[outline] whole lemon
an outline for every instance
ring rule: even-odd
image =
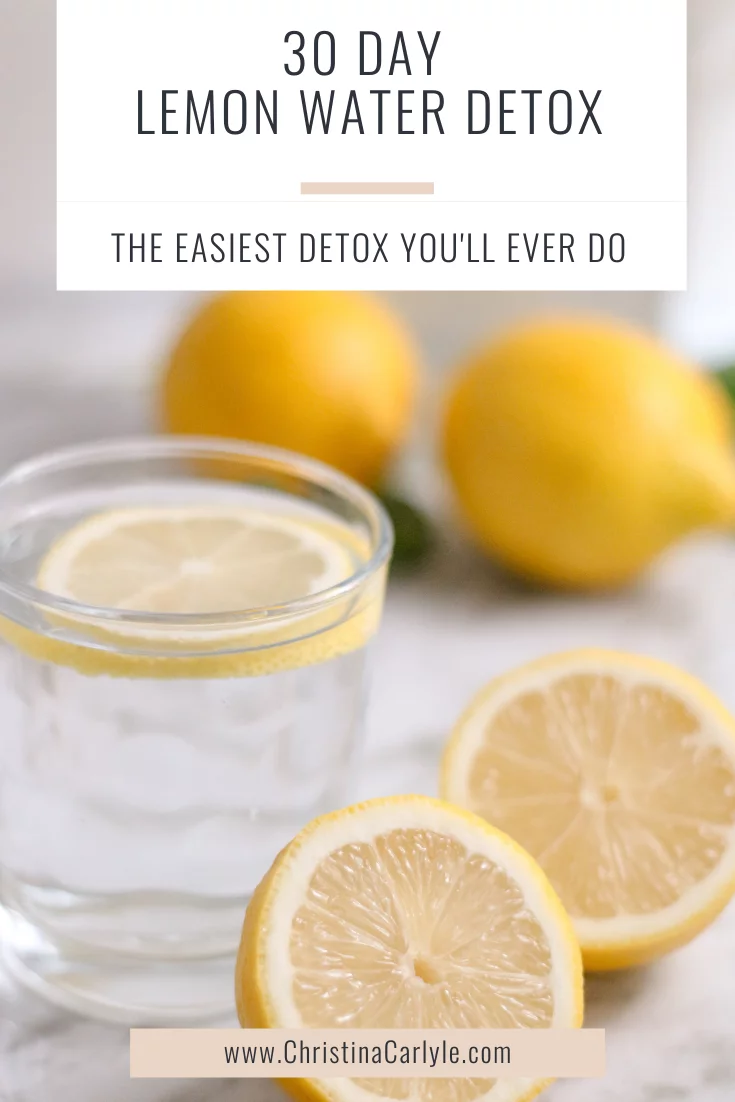
[[[731,450],[730,404],[718,384],[686,363],[649,336],[613,322],[572,319],[536,323],[513,330],[462,365],[451,385],[443,426],[444,455],[462,513],[480,545],[519,574],[544,583],[579,588],[613,585],[633,578],[666,546],[697,527],[731,525],[735,519],[735,464]]]
[[[231,292],[213,298],[198,311],[174,349],[162,380],[162,411],[166,430],[176,433],[213,435],[249,440],[290,449],[327,462],[367,484],[375,485],[408,430],[417,381],[417,354],[399,321],[379,301],[360,294],[323,292]]]

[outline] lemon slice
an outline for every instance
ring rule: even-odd
[[[95,515],[70,530],[53,545],[39,569],[38,584],[43,590],[87,605],[148,613],[189,614],[216,614],[279,605],[322,591],[345,579],[352,571],[352,562],[345,547],[308,521],[243,507],[223,506],[158,507],[113,510]]]
[[[370,801],[315,820],[282,852],[256,891],[246,913],[236,973],[238,1012],[242,1026],[294,1028],[515,1028],[579,1027],[582,1019],[581,959],[572,926],[542,871],[518,845],[479,818],[435,799],[407,796]],[[532,1098],[547,1084],[541,1081],[476,1079],[364,1079],[284,1079],[282,1086],[301,1099],[338,1102],[376,1102],[381,1098],[455,1102],[483,1099],[511,1102]]]
[[[291,601],[317,595],[350,578],[368,560],[367,546],[352,530],[339,524],[239,505],[125,508],[97,513],[69,530],[51,546],[38,571],[37,586],[46,592],[79,603],[80,610],[48,613],[48,630],[35,630],[5,618],[0,620],[0,634],[34,658],[74,668],[86,674],[137,677],[204,677],[255,676],[321,662],[364,646],[378,628],[388,565],[378,568],[369,580],[303,612],[284,609]],[[214,615],[214,624],[181,625],[164,618],[173,614]],[[230,624],[217,624],[216,615],[243,613]],[[113,610],[103,618],[81,606]],[[114,612],[135,614],[135,620],[115,619]]]
[[[611,652],[591,650],[557,655],[523,667],[487,686],[461,718],[446,748],[440,787],[444,796],[482,815],[529,850],[542,866],[574,920],[587,967],[606,971],[647,961],[690,940],[718,914],[735,892],[735,721],[701,683],[678,670],[658,661]]]

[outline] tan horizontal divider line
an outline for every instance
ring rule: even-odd
[[[301,195],[434,195],[434,182],[303,182],[301,186]]]
[[[135,1029],[130,1032],[130,1078],[169,1079],[333,1077],[344,1078],[599,1078],[605,1073],[605,1035],[603,1029],[420,1030],[334,1029],[329,1030]]]

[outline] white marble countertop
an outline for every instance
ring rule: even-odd
[[[462,546],[445,546],[424,574],[392,584],[379,643],[365,763],[360,771],[359,796],[404,791],[433,792],[439,750],[452,723],[473,692],[497,671],[547,651],[581,645],[615,646],[652,654],[681,664],[711,683],[735,707],[735,563],[735,540],[705,539],[676,550],[640,587],[615,597],[578,599],[544,596],[513,586]],[[588,1024],[605,1027],[608,1035],[608,1073],[602,1081],[558,1083],[544,1096],[551,1102],[732,1102],[735,1097],[735,908],[731,909],[693,944],[647,970],[588,980]],[[0,972],[0,1102],[184,1102],[277,1099],[281,1093],[268,1082],[131,1082],[128,1077],[126,1032],[119,1028],[87,1021],[59,1011],[22,992]],[[87,437],[142,429],[142,402],[102,394],[56,395],[42,403],[38,395],[4,385],[0,397],[0,466],[45,447]]]

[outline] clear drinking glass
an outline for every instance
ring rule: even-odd
[[[8,967],[25,983],[67,1007],[126,1022],[172,1024],[219,1018],[232,1010],[234,958],[247,899],[278,851],[309,819],[344,803],[344,785],[364,720],[369,646],[379,623],[392,541],[390,522],[372,494],[326,466],[280,451],[206,439],[156,438],[89,445],[57,452],[20,465],[0,480],[0,633],[3,637],[0,757],[0,940]],[[87,517],[112,508],[255,502],[258,508],[301,517],[341,534],[350,576],[324,591],[273,607],[206,615],[164,615],[81,605],[37,588],[38,565],[61,535]]]

